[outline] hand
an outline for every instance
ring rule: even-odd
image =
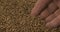
[[[59,22],[60,24],[60,17],[59,19],[60,15],[60,11],[59,6],[60,8],[59,2],[58,2],[55,0],[51,1],[53,0],[38,0],[36,4],[32,10],[31,11],[31,15],[34,16],[40,16],[40,18],[45,20],[46,22],[46,27],[51,28],[56,27],[60,25]],[[58,3],[58,4],[57,5],[57,3]]]
[[[40,15],[39,14],[43,9],[44,11],[44,8],[52,1],[50,0],[38,0],[34,7],[31,11],[31,15],[34,16]]]
[[[57,12],[55,12],[49,16],[45,19],[47,24],[46,23],[46,27],[51,29],[51,28],[55,27],[60,26],[60,0],[53,0],[53,1],[58,7],[59,8],[55,11]]]
[[[54,28],[60,25],[60,9],[57,9],[56,12],[55,12],[46,18],[45,17],[46,24],[47,22],[46,27],[50,29],[53,28]]]

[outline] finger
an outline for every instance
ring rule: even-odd
[[[46,23],[50,22],[52,20],[56,17],[55,14],[53,14],[49,16],[45,19]]]
[[[55,4],[59,7],[60,7],[60,0],[53,0]]]
[[[55,14],[52,14],[45,19],[46,23],[50,22],[51,21],[56,17],[59,15],[60,15],[60,9],[57,9],[59,10],[55,10],[57,11],[53,13]]]
[[[46,24],[46,27],[49,28],[54,28],[60,25],[60,15],[58,16],[50,22]]]
[[[42,19],[45,19],[48,15],[49,17],[49,13],[47,9],[46,9],[38,16]]]
[[[57,11],[55,10],[59,8],[52,2],[52,4],[51,2],[47,9],[46,9],[38,16],[42,19],[45,19],[47,17],[55,11]]]
[[[31,11],[31,16],[37,16],[43,9],[44,11],[44,8],[52,1],[50,0],[38,0],[34,7]]]

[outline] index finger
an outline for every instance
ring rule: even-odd
[[[47,5],[52,1],[50,0],[38,0],[34,7],[31,11],[31,15],[33,16],[37,16]]]

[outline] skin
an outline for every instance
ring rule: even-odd
[[[50,0],[38,0],[34,7],[31,11],[31,15],[33,16],[37,16],[47,5],[52,1]],[[42,4],[42,2],[43,2],[43,3]]]
[[[50,29],[57,27],[60,25],[60,15],[59,15],[50,22],[46,24],[46,27]]]
[[[44,19],[50,15],[58,9],[58,8],[53,2],[49,4],[49,6],[38,16],[42,19]]]
[[[53,0],[56,5],[60,8],[60,0]]]
[[[45,19],[46,23],[50,22],[51,21],[59,15],[60,15],[60,10],[59,9],[55,11],[57,12],[55,12],[49,16]]]
[[[40,17],[40,18],[45,20],[46,22],[46,27],[50,29],[56,27],[58,27],[60,24],[60,0],[38,0],[34,7],[31,11],[31,16],[36,16]],[[43,2],[43,3],[42,4],[42,2]]]

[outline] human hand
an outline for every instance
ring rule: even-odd
[[[52,28],[60,26],[60,0],[53,0],[53,1],[58,7],[58,9],[52,14],[45,19],[46,23],[47,23],[46,26],[46,27],[51,29]]]
[[[60,17],[59,19],[60,15],[59,17],[60,12],[60,8],[59,10],[60,5],[56,3],[58,3],[59,2],[48,0],[38,0],[36,4],[32,10],[31,11],[31,15],[34,16],[39,16],[40,18],[45,20],[46,22],[46,27],[51,28],[56,27],[60,25],[59,22],[60,24],[59,20],[60,22]],[[42,4],[42,2],[43,2],[43,3]]]

